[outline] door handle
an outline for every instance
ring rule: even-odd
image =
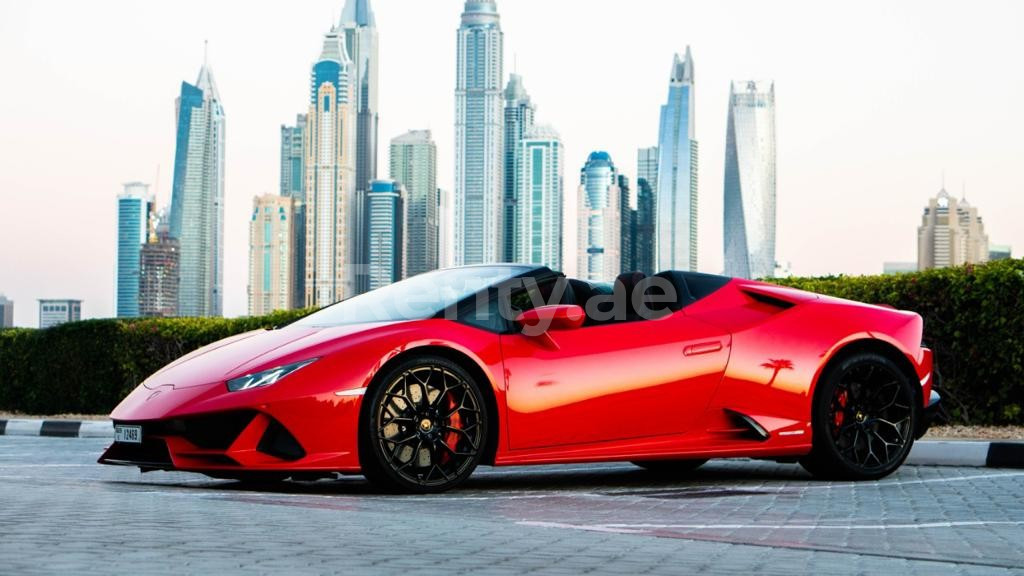
[[[721,350],[723,346],[721,341],[709,341],[686,346],[683,351],[684,355],[689,356],[716,352]]]

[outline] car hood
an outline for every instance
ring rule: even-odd
[[[217,383],[263,368],[273,367],[275,359],[294,361],[303,359],[294,356],[306,349],[313,348],[322,343],[357,334],[391,323],[374,323],[331,327],[299,326],[292,325],[272,330],[257,330],[236,335],[216,342],[196,350],[172,362],[145,380],[143,384],[146,388],[153,389],[168,386],[178,389]]]

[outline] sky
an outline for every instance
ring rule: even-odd
[[[729,81],[764,78],[775,82],[777,149],[777,255],[796,275],[878,274],[884,262],[916,260],[916,230],[926,201],[943,187],[977,205],[992,243],[1013,245],[1015,257],[1024,252],[1024,80],[1019,61],[1024,52],[1024,2],[861,1],[497,0],[504,37],[506,74],[517,70],[537,108],[536,120],[556,127],[564,141],[566,221],[573,226],[579,171],[591,150],[608,150],[620,171],[635,180],[637,148],[656,144],[660,107],[666,99],[672,56],[690,45],[695,63],[696,137],[699,143],[699,269],[713,274],[722,271],[722,198]],[[194,82],[203,60],[204,40],[226,112],[225,315],[245,315],[249,221],[253,196],[278,191],[280,126],[307,108],[309,73],[325,33],[340,15],[345,0],[262,1],[162,0],[0,0],[0,207],[0,292],[15,302],[15,325],[37,326],[39,298],[82,298],[85,318],[114,315],[117,197],[126,181],[150,182],[160,204],[169,204],[174,148],[174,102],[183,80]],[[410,129],[431,129],[438,146],[438,185],[452,190],[456,29],[463,4],[460,0],[372,0],[380,37],[380,177],[387,177],[387,141]],[[565,272],[574,273],[575,258],[567,258]],[[567,227],[566,242],[575,243],[575,233]]]

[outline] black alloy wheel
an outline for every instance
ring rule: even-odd
[[[633,461],[632,463],[654,474],[665,476],[683,476],[693,472],[707,462],[707,459],[682,459],[678,460],[659,460]]]
[[[488,416],[485,401],[477,384],[462,366],[444,358],[432,356],[420,356],[401,363],[385,375],[367,394],[363,423],[360,433],[360,460],[363,473],[372,483],[385,490],[424,493],[449,490],[464,481],[479,463],[488,441]]]
[[[824,376],[815,395],[812,419],[813,437],[813,451],[799,462],[814,475],[825,478],[857,480],[882,478],[896,470],[906,459],[913,444],[917,421],[920,416],[913,382],[890,358],[874,353],[858,353],[845,358]]]

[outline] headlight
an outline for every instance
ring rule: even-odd
[[[268,386],[277,382],[294,372],[314,362],[318,358],[314,358],[294,363],[280,366],[274,368],[251,374],[246,375],[227,381],[227,387],[230,392],[239,391]]]

